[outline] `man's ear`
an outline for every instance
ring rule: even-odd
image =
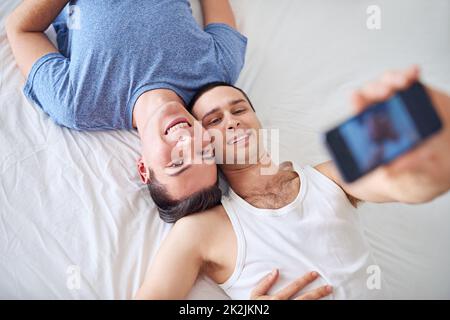
[[[142,183],[146,184],[150,183],[150,176],[148,168],[146,167],[142,158],[142,157],[138,159],[137,163],[137,167],[140,178],[142,182]]]

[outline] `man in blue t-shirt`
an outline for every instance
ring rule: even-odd
[[[227,0],[201,0],[205,28],[200,28],[193,17],[189,0],[73,0],[29,0],[23,2],[8,18],[6,26],[8,36],[17,64],[27,79],[24,90],[26,97],[48,114],[53,121],[60,125],[77,130],[137,129],[142,141],[142,157],[138,162],[138,169],[143,182],[149,184],[150,191],[161,214],[183,214],[204,209],[220,201],[220,193],[216,186],[217,170],[213,161],[202,161],[197,165],[185,150],[193,148],[191,154],[212,160],[213,153],[208,136],[203,136],[203,128],[199,128],[201,134],[194,135],[194,120],[184,107],[191,99],[197,89],[210,82],[219,81],[235,83],[244,64],[247,39],[236,30],[233,13]],[[56,30],[58,49],[49,40],[44,32],[52,23]]]

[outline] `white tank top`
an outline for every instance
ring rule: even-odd
[[[283,288],[299,277],[311,271],[317,271],[321,277],[292,298],[319,286],[329,284],[333,286],[333,293],[327,299],[373,299],[386,298],[383,281],[380,289],[373,288],[371,280],[368,287],[367,280],[373,274],[369,266],[376,265],[361,230],[357,213],[340,187],[312,167],[297,168],[294,164],[294,168],[299,175],[301,183],[299,194],[293,202],[280,209],[259,209],[249,204],[230,189],[229,195],[223,197],[222,203],[231,221],[237,240],[237,259],[234,271],[228,280],[219,286],[233,299],[249,299],[252,291],[262,278],[276,268],[280,271],[280,278],[268,293],[272,294]]]

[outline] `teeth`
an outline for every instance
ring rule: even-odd
[[[249,137],[248,133],[247,135],[245,135],[238,137],[234,139],[227,143],[230,145],[235,144],[247,138],[248,137]]]
[[[189,127],[189,124],[187,122],[184,122],[180,123],[168,129],[167,134],[168,132],[168,134],[173,132],[177,130],[182,128]]]

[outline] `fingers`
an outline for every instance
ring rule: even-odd
[[[251,300],[257,299],[262,296],[266,295],[267,293],[277,280],[279,275],[279,271],[275,268],[274,270],[260,281],[256,288],[252,291],[251,296]]]
[[[317,272],[311,272],[307,274],[306,274],[275,294],[275,299],[284,300],[288,299],[294,295],[299,291],[318,278],[318,276],[319,276]]]
[[[403,90],[407,88],[414,82],[418,80],[419,74],[419,68],[415,65],[403,71],[393,71],[387,72],[382,76],[380,81],[385,85],[393,88],[397,90]]]
[[[317,300],[322,298],[332,293],[332,287],[328,285],[324,286],[323,286],[304,294],[296,298],[295,300]]]
[[[416,149],[409,152],[401,156],[391,163],[384,166],[387,174],[391,177],[398,176],[407,172],[412,172],[419,173],[419,169],[424,167],[425,165],[429,165],[433,163],[433,151],[428,148],[424,146],[421,146]]]
[[[276,294],[272,296],[266,295],[271,288],[278,279],[279,275],[279,271],[275,268],[272,272],[262,279],[255,289],[252,291],[251,298],[252,300],[260,299],[287,300],[298,292],[317,279],[320,275],[316,272],[311,272],[303,276],[292,283],[280,291]],[[313,290],[302,295],[294,300],[315,300],[320,299],[328,295],[332,292],[332,286],[326,285]]]
[[[351,102],[356,112],[361,112],[372,104],[386,100],[398,91],[404,90],[406,89],[419,79],[420,72],[418,67],[414,65],[407,69],[402,71],[391,71],[387,72],[379,79],[368,84],[352,93]]]

